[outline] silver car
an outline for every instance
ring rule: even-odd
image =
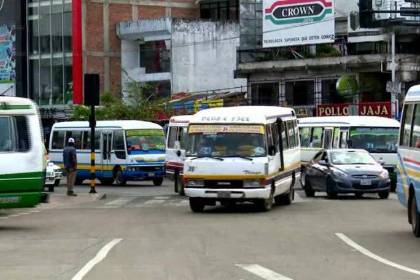
[[[389,196],[391,181],[387,170],[370,155],[367,151],[359,149],[333,149],[318,152],[302,172],[302,185],[307,196],[314,196],[316,191],[322,191],[327,192],[328,198],[334,198],[340,193],[353,193],[360,198],[365,193],[377,193],[381,199],[385,199]]]

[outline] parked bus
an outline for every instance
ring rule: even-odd
[[[290,204],[293,199],[295,178],[299,175],[300,161],[299,140],[296,115],[293,109],[287,108],[264,106],[241,106],[237,107],[213,108],[204,110],[197,113],[191,118],[188,130],[189,139],[184,164],[184,175],[185,193],[189,198],[191,210],[195,212],[201,212],[206,205],[215,205],[217,201],[228,205],[239,201],[253,201],[263,212],[271,209],[274,201],[278,204]]]
[[[164,175],[165,149],[164,135],[163,128],[156,124],[150,122],[127,120],[115,121],[97,121],[94,143],[96,156],[96,175],[102,184],[111,184],[115,182],[118,185],[125,185],[127,181],[152,180],[154,185],[158,186],[162,184]],[[51,134],[49,146],[51,161],[63,167],[63,149],[70,137],[74,138],[78,161],[78,168],[76,178],[76,184],[80,184],[86,179],[90,179],[90,133],[89,122],[63,122],[54,124]]]
[[[174,188],[175,192],[184,195],[183,178],[182,180],[183,172],[183,165],[185,157],[185,151],[186,145],[188,141],[188,135],[187,131],[190,118],[191,120],[191,115],[184,115],[178,116],[171,117],[168,126],[166,142],[166,176],[170,179],[174,181]]]
[[[406,96],[402,116],[399,143],[398,152],[398,157],[399,161],[398,166],[397,194],[401,203],[407,207],[408,211],[408,220],[412,227],[412,231],[416,237],[420,237],[420,85],[417,85],[410,88]]]
[[[363,149],[368,151],[376,160],[384,165],[384,168],[388,170],[391,180],[391,189],[395,191],[396,183],[397,147],[398,140],[399,122],[396,120],[388,118],[371,116],[333,116],[331,117],[312,117],[299,119],[299,125],[301,145],[301,160],[304,167],[314,156],[319,151],[323,149],[342,148]]]
[[[0,197],[0,208],[11,208],[32,207],[43,201],[46,196],[42,193],[45,173],[46,163],[44,159],[43,137],[42,133],[39,113],[36,104],[27,99],[12,97],[4,97],[0,96]]]

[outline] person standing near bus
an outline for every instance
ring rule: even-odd
[[[75,147],[75,141],[71,136],[68,140],[67,146],[63,149],[63,157],[64,167],[66,171],[67,175],[67,195],[70,196],[76,196],[78,195],[74,193],[74,190],[73,190],[76,178],[77,166],[77,155]]]

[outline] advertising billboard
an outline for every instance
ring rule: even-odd
[[[13,25],[8,25],[4,24],[0,26],[0,94],[9,95],[15,96],[16,67],[16,27]]]
[[[325,43],[329,43],[334,42],[335,36],[334,3],[332,0],[263,0],[263,47],[276,47]]]

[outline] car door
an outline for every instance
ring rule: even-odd
[[[326,151],[322,151],[321,155],[317,158],[317,160],[313,165],[313,170],[314,168],[313,175],[313,179],[314,185],[313,183],[313,188],[317,190],[325,190],[325,187],[326,175],[328,172],[328,167],[319,163],[322,161],[325,161],[327,157],[327,153]]]
[[[317,163],[321,158],[323,151],[318,151],[306,167],[305,172],[305,181],[310,183],[310,184],[313,188],[316,187],[316,183],[317,183],[316,179],[318,175],[318,171],[316,167]]]

